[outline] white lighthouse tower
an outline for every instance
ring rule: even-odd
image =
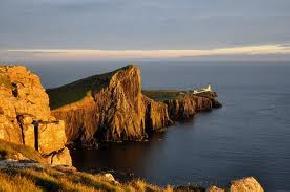
[[[212,87],[210,83],[207,88],[203,89],[204,92],[212,92]]]

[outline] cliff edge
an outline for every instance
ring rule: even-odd
[[[65,146],[67,140],[65,132],[65,122],[62,120],[57,120],[51,113],[49,106],[49,99],[37,75],[33,74],[24,67],[20,66],[1,66],[0,69],[0,139],[13,143],[26,145],[32,147],[37,151],[48,159],[51,164],[67,164],[71,165],[71,158],[68,150]]]
[[[53,115],[60,119],[64,119],[67,124],[66,131],[69,141],[78,141],[82,144],[91,144],[96,139],[102,141],[123,141],[127,140],[132,141],[144,139],[152,132],[161,130],[172,123],[169,117],[166,104],[161,102],[157,102],[147,97],[141,93],[141,80],[139,67],[134,66],[128,66],[109,73],[93,76],[73,82],[62,87],[54,89],[48,91],[51,101],[51,107],[54,108]]]

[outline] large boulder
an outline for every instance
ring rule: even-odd
[[[248,178],[239,179],[241,180],[236,180],[231,182],[230,191],[233,192],[264,192],[264,190],[257,180],[255,178],[251,177],[246,177]]]
[[[216,186],[213,186],[209,187],[207,191],[210,192],[222,192],[226,191],[235,192],[264,192],[264,189],[256,179],[252,177],[248,177],[241,179],[232,181],[229,185],[223,188],[220,188]]]

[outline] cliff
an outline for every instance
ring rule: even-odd
[[[141,83],[140,70],[135,66],[128,66],[106,74],[92,76],[87,78],[76,81],[59,88],[48,90],[51,101],[51,107],[54,108],[53,115],[67,122],[66,133],[70,141],[75,141],[85,144],[90,144],[96,140],[103,141],[109,141],[140,140],[145,138],[152,132],[161,130],[172,123],[169,117],[166,103],[157,102],[145,96],[141,92]]]
[[[53,116],[51,114],[49,106],[49,99],[37,76],[29,71],[25,67],[17,66],[2,66],[0,69],[0,139],[18,144],[21,144],[33,147],[37,151],[47,158],[52,162],[62,153],[65,152],[64,163],[71,164],[71,159],[68,150],[65,146],[67,140],[65,132],[65,124],[63,120],[58,120]],[[62,164],[62,161],[58,161],[57,164]]]
[[[208,98],[204,97],[200,97],[192,95],[187,94],[178,97],[175,99],[171,99],[163,101],[168,104],[168,108],[170,116],[173,120],[177,121],[184,120],[188,120],[193,118],[195,114],[201,111],[208,111],[212,110],[212,101]]]
[[[163,131],[175,121],[186,120],[191,119],[197,113],[201,111],[209,111],[222,105],[215,99],[217,97],[216,93],[206,93],[202,95],[195,95],[190,92],[166,91],[141,91],[141,80],[139,67],[133,66],[128,66],[109,73],[93,76],[73,82],[58,88],[47,90],[50,98],[50,103],[53,110],[52,114],[56,117],[66,122],[66,133],[68,140],[82,144],[82,145],[93,144],[97,141],[133,141],[145,139],[151,134],[155,132]]]
[[[215,92],[210,93],[194,94],[192,92],[188,91],[175,91],[170,90],[172,91],[143,91],[143,94],[147,95],[149,97],[158,101],[160,101],[167,104],[168,106],[168,112],[171,119],[175,121],[180,121],[189,120],[193,118],[198,112],[211,111],[212,109],[216,109],[222,107],[221,103],[216,99],[217,95]]]

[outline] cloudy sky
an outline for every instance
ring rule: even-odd
[[[14,58],[44,58],[89,57],[93,58],[106,57],[186,57],[221,55],[272,55],[284,57],[290,55],[290,0],[173,0],[36,0],[0,0],[0,62]]]

